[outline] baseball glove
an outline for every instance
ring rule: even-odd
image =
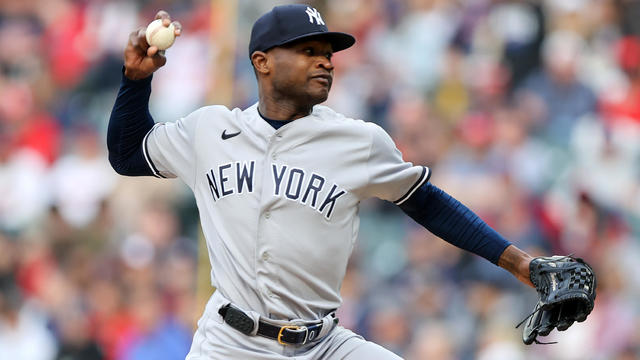
[[[533,259],[530,264],[530,278],[538,293],[538,301],[532,313],[520,323],[517,327],[526,321],[523,333],[523,342],[528,345],[534,342],[541,343],[537,340],[537,336],[547,336],[555,327],[560,331],[564,331],[572,325],[574,321],[581,322],[585,320],[594,307],[596,280],[595,275],[591,267],[581,259],[570,256],[554,256],[550,257],[538,257]]]

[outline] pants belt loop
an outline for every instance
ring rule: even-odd
[[[334,327],[337,323],[337,319],[335,316],[335,312],[333,312],[323,318],[322,319],[323,325],[321,329],[319,334],[318,334],[314,337],[309,340],[311,341],[321,338],[327,335]]]
[[[260,316],[257,312],[251,311],[245,311],[245,313],[253,319],[254,323],[254,327],[250,335],[252,336],[256,336],[258,331],[259,325]]]

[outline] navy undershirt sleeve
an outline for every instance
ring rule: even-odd
[[[408,199],[398,206],[409,216],[437,236],[458,247],[483,257],[495,264],[503,252],[511,243],[494,230],[474,213],[460,202],[430,183],[425,183]]]
[[[154,121],[148,109],[148,104],[151,91],[151,84],[152,76],[139,80],[131,80],[126,78],[123,73],[119,91],[109,119],[107,135],[107,146],[109,154],[109,161],[116,172],[122,175],[133,176],[153,176],[153,173],[145,159],[142,148],[142,143],[145,136],[154,125]]]

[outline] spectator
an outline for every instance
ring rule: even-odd
[[[19,359],[24,360],[48,360],[53,358],[57,349],[57,345],[52,333],[47,329],[46,318],[34,308],[26,304],[16,284],[10,279],[4,278],[0,286],[0,350],[0,359],[5,360]]]
[[[450,359],[633,359],[640,358],[640,310],[634,301],[640,297],[639,258],[640,187],[638,183],[640,148],[640,34],[638,1],[567,1],[319,0],[309,2],[320,8],[326,21],[358,37],[352,52],[335,54],[336,75],[329,104],[347,115],[376,122],[390,131],[406,159],[432,167],[432,182],[443,185],[515,243],[533,252],[575,253],[593,264],[599,277],[597,304],[589,320],[549,339],[561,342],[551,347],[523,346],[515,326],[532,307],[533,292],[517,285],[494,286],[503,274],[418,229],[387,204],[370,201],[360,204],[361,230],[342,288],[343,305],[339,310],[340,323],[390,347],[410,360],[427,358]],[[233,95],[229,105],[250,105],[258,99],[246,52],[249,25],[277,1],[240,2],[234,17],[207,1],[80,1],[70,0],[36,1],[0,0],[0,208],[0,359],[50,360],[63,357],[113,360],[130,359],[184,359],[198,310],[195,299],[196,274],[209,272],[197,263],[195,207],[185,195],[187,188],[181,183],[117,177],[108,166],[103,142],[107,115],[116,92],[126,29],[145,25],[159,8],[171,9],[184,26],[182,35],[166,53],[169,62],[154,84],[150,111],[161,121],[172,121],[214,95]],[[235,76],[236,88],[211,87],[206,79]],[[380,285],[392,289],[393,299],[370,298],[371,290]],[[224,53],[215,38],[237,39],[236,48]],[[222,53],[230,54],[232,69],[218,67]],[[222,18],[236,20],[232,31],[223,27]],[[186,58],[195,59],[197,66],[185,66]]]
[[[531,75],[517,92],[518,100],[526,113],[530,114],[534,132],[543,139],[554,145],[565,146],[576,122],[584,116],[593,114],[596,110],[596,99],[593,91],[584,85],[580,78],[579,67],[579,62],[586,49],[586,45],[583,39],[577,34],[571,32],[559,31],[548,35],[543,45],[543,56],[544,68],[540,71]]]

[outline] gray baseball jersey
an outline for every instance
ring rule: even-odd
[[[324,106],[315,106],[310,115],[291,122],[276,130],[260,117],[256,104],[245,110],[214,106],[204,107],[173,123],[156,124],[144,138],[143,149],[149,166],[157,177],[180,177],[192,190],[195,195],[212,267],[211,281],[221,294],[239,307],[276,319],[318,319],[340,306],[340,288],[359,228],[358,205],[361,200],[371,197],[402,203],[422,184],[428,180],[430,173],[428,168],[405,162],[389,135],[377,125],[345,117]]]

